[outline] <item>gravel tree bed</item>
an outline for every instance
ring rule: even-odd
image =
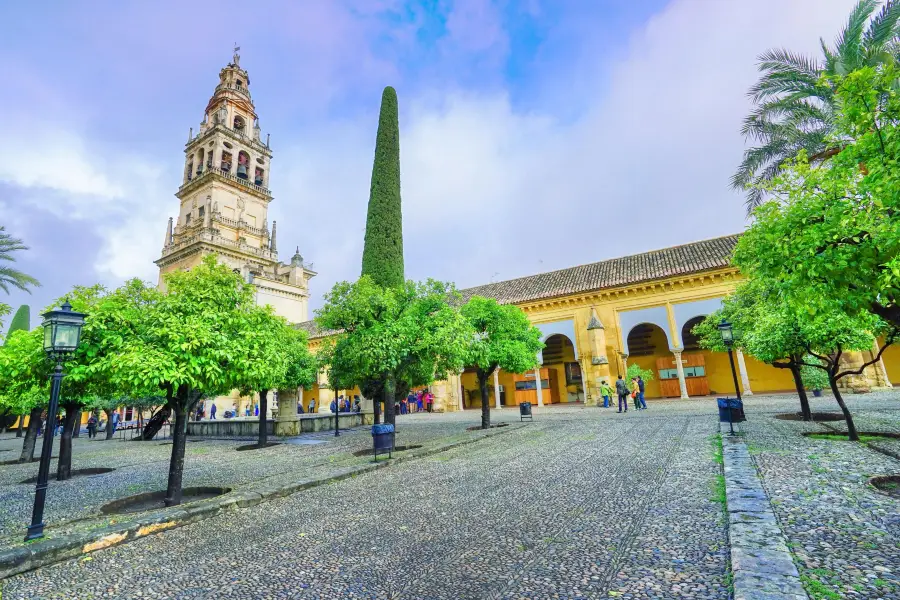
[[[900,508],[896,500],[875,491],[867,481],[873,475],[900,471],[900,461],[876,452],[865,444],[812,439],[799,434],[808,431],[830,432],[820,425],[763,418],[750,420],[742,425],[749,448],[760,470],[765,488],[793,553],[805,585],[812,598],[900,598]],[[889,422],[888,430],[896,430],[900,414],[890,411],[857,411],[859,426],[869,430],[878,422]]]

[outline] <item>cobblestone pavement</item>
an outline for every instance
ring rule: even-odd
[[[720,468],[713,458],[710,437],[718,428],[704,406],[705,417],[669,411],[617,414],[597,409],[547,411],[531,424],[471,445],[250,508],[227,513],[222,519],[206,521],[94,554],[85,559],[48,567],[7,580],[3,598],[447,598],[608,598],[611,592],[629,598],[727,598],[727,533],[721,505],[712,499],[712,487]],[[459,427],[475,418],[474,414],[435,417],[447,427]],[[515,419],[514,411],[503,411],[499,419]]]
[[[538,413],[534,423],[457,449],[304,492],[92,554],[80,560],[50,566],[0,582],[4,598],[169,598],[188,599],[293,598],[565,599],[588,598],[729,598],[727,524],[714,487],[722,470],[713,458],[713,436],[718,430],[714,400],[650,402],[650,410],[619,415],[612,409],[554,407]],[[866,487],[866,475],[900,470],[898,461],[860,445],[806,439],[798,434],[805,429],[825,430],[819,425],[775,420],[774,414],[798,409],[793,397],[748,398],[745,436],[802,572],[809,580],[833,571],[848,584],[832,594],[811,597],[897,598],[899,593],[891,589],[900,565],[897,502]],[[241,477],[248,470],[282,474],[305,461],[325,461],[369,444],[368,436],[359,432],[337,442],[235,453],[236,442],[189,443],[189,468]],[[479,419],[475,410],[460,414],[407,416],[401,423],[405,443],[457,434]],[[900,393],[849,397],[861,429],[900,430]],[[166,469],[136,454],[130,468],[141,472]],[[515,410],[492,413],[495,421],[519,421]],[[814,410],[835,410],[832,398],[815,399]],[[128,478],[103,495],[108,499],[127,485]],[[0,482],[12,481],[2,466]],[[111,473],[96,480],[101,488]],[[13,484],[0,483],[0,494]],[[161,447],[161,462],[169,449]]]
[[[745,439],[763,478],[763,483],[803,578],[807,593],[814,599],[863,598],[900,598],[900,505],[897,500],[878,493],[867,484],[869,477],[880,474],[900,474],[900,461],[876,451],[868,445],[848,442],[810,439],[802,436],[802,432],[812,431],[826,433],[830,430],[820,425],[770,419],[751,419],[742,425]],[[867,407],[864,397],[855,398],[855,423],[860,431],[900,432],[900,401],[879,407],[877,395]],[[894,439],[876,443],[899,450]],[[847,429],[842,421],[827,424],[840,430]],[[817,409],[835,411],[837,407],[821,403]]]

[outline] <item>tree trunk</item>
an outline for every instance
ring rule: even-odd
[[[104,409],[104,412],[107,418],[106,427],[106,434],[105,439],[107,440],[112,439],[115,433],[115,429],[113,427],[113,420],[112,415],[114,411],[109,409]]]
[[[24,414],[19,416],[18,426],[16,432],[16,436],[17,438],[21,438],[23,434],[24,419],[26,415],[25,416]]]
[[[384,383],[383,395],[385,406],[384,423],[394,425],[396,430],[395,415],[395,385],[392,379],[389,376]]]
[[[792,362],[790,369],[800,399],[801,411],[802,417],[804,421],[810,421],[812,420],[810,407],[804,384],[803,384],[799,365],[795,362]]]
[[[847,427],[849,440],[852,441],[860,441],[854,424],[852,416],[845,404],[837,384],[837,381],[829,373],[829,380],[832,391],[841,409],[845,419]]]
[[[259,420],[258,443],[258,447],[263,448],[267,445],[267,429],[266,424],[267,400],[268,390],[259,390]]]
[[[479,368],[477,373],[481,399],[481,429],[490,429],[490,407],[488,389],[488,380],[489,374],[485,371]]]
[[[166,495],[164,502],[166,507],[178,505],[182,502],[182,485],[185,447],[186,443],[186,431],[188,416],[187,401],[178,397],[176,401],[174,427],[172,436],[173,440]]]
[[[375,424],[381,424],[381,399],[377,398],[373,398],[374,423]]]
[[[164,425],[166,420],[171,416],[171,409],[169,405],[164,405],[147,421],[146,426],[143,428],[141,436],[142,440],[147,441],[152,440]]]
[[[57,481],[63,481],[69,479],[71,475],[72,441],[73,435],[73,430],[80,411],[70,405],[64,405],[65,413],[63,429],[60,440],[59,456],[57,467]]]
[[[41,420],[42,408],[33,408],[29,414],[29,421],[24,439],[22,452],[19,461],[22,462],[29,462],[33,460],[38,430]]]
[[[81,414],[81,410],[77,410],[75,417],[75,425],[72,434],[73,438],[77,438],[80,437]]]

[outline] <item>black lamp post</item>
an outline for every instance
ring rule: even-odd
[[[340,437],[339,428],[339,422],[340,406],[338,397],[337,392],[339,390],[334,390],[335,398],[334,397],[335,409],[335,424],[334,437]]]
[[[51,393],[43,442],[31,524],[28,528],[25,542],[43,537],[43,514],[48,482],[50,462],[61,381],[63,377],[62,362],[78,348],[81,330],[84,323],[85,314],[72,311],[71,305],[66,300],[60,310],[49,311],[42,315],[43,319],[44,336],[43,347],[49,358],[57,363],[51,378]]]
[[[728,351],[729,358],[737,399],[741,401],[741,394],[738,382],[733,355],[734,334],[732,324],[723,319],[718,326],[723,341]],[[730,404],[728,410],[729,417],[730,433],[734,435],[732,414]]]

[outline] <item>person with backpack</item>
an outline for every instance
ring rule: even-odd
[[[639,397],[639,387],[636,376],[631,379],[631,398],[633,399],[636,410],[641,410],[640,406]]]
[[[627,384],[620,374],[616,382],[616,390],[618,397],[618,413],[622,413],[624,404],[624,412],[628,412],[628,405],[627,398],[629,393]]]

